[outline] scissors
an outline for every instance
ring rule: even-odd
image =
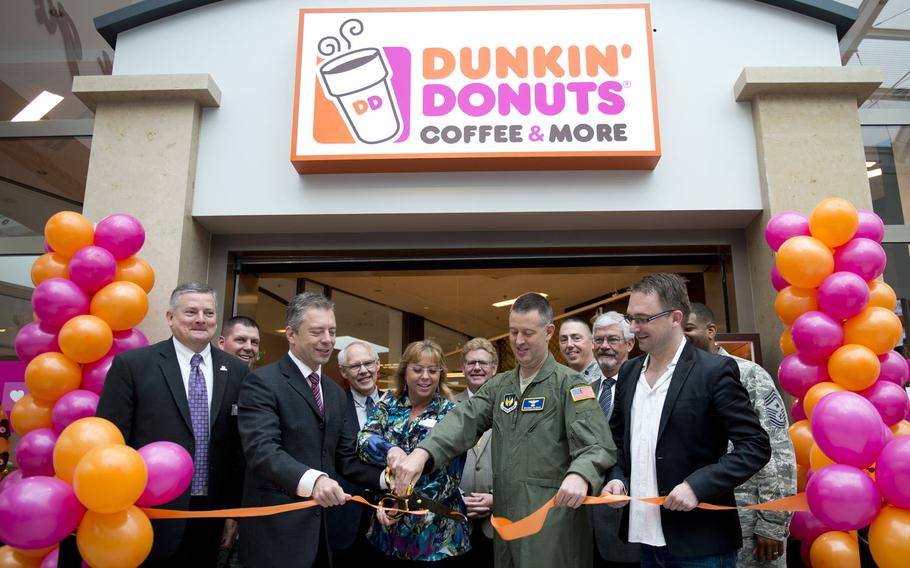
[[[379,500],[379,506],[388,509],[398,509],[386,513],[389,518],[394,519],[398,519],[407,512],[412,511],[425,511],[463,523],[467,521],[467,517],[463,514],[422,496],[416,493],[411,493],[406,498],[389,493]]]

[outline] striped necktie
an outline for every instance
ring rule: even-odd
[[[604,415],[609,418],[612,411],[613,403],[613,392],[612,388],[616,381],[616,378],[604,378],[602,381],[602,386],[600,395],[598,400]]]
[[[307,378],[311,388],[313,396],[321,414],[324,414],[324,408],[320,390],[319,385],[320,377],[316,372],[312,372]]]

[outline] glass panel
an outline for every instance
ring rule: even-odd
[[[870,188],[874,210],[884,221],[886,225],[904,224],[910,216],[910,163],[910,152],[908,152],[908,140],[910,140],[910,126],[863,126],[862,129]]]
[[[14,348],[15,338],[21,328],[33,320],[32,308],[30,300],[30,290],[24,288],[20,290],[16,287],[0,284],[0,360],[17,360]]]
[[[461,348],[471,338],[467,335],[429,321],[425,321],[424,326],[425,338],[434,340],[442,347],[443,351],[446,355],[446,365],[449,373],[455,374],[461,372]],[[454,378],[449,381],[452,384],[463,384],[463,380]]]

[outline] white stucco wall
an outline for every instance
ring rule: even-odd
[[[662,151],[662,158],[654,171],[534,172],[328,175],[299,176],[289,161],[299,7],[334,7],[507,4],[559,4],[558,0],[510,2],[506,0],[383,1],[226,0],[149,24],[119,35],[114,74],[210,73],[223,92],[221,108],[206,110],[202,122],[193,215],[218,233],[228,222],[235,232],[305,231],[307,219],[337,219],[340,230],[357,231],[362,214],[385,215],[428,213],[439,215],[445,229],[445,216],[468,212],[502,218],[502,213],[569,212],[607,213],[603,218],[660,219],[660,212],[700,212],[690,217],[676,213],[682,225],[743,227],[761,206],[757,164],[750,105],[733,101],[733,83],[745,66],[839,66],[838,46],[834,26],[751,0],[653,0],[651,4]]]

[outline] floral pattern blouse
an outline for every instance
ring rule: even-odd
[[[428,436],[436,422],[443,419],[447,412],[455,407],[454,403],[441,397],[438,393],[419,417],[410,422],[411,403],[406,393],[399,399],[389,390],[379,401],[358,436],[357,443],[359,457],[365,462],[386,467],[386,455],[391,446],[397,446],[409,454]],[[405,514],[390,528],[383,527],[374,516],[367,538],[371,544],[389,556],[410,560],[435,561],[462,554],[470,550],[470,523],[463,523],[429,513],[422,516]],[[459,487],[465,459],[462,455],[444,468],[421,476],[415,486],[415,492],[427,498],[459,512],[466,513]]]

